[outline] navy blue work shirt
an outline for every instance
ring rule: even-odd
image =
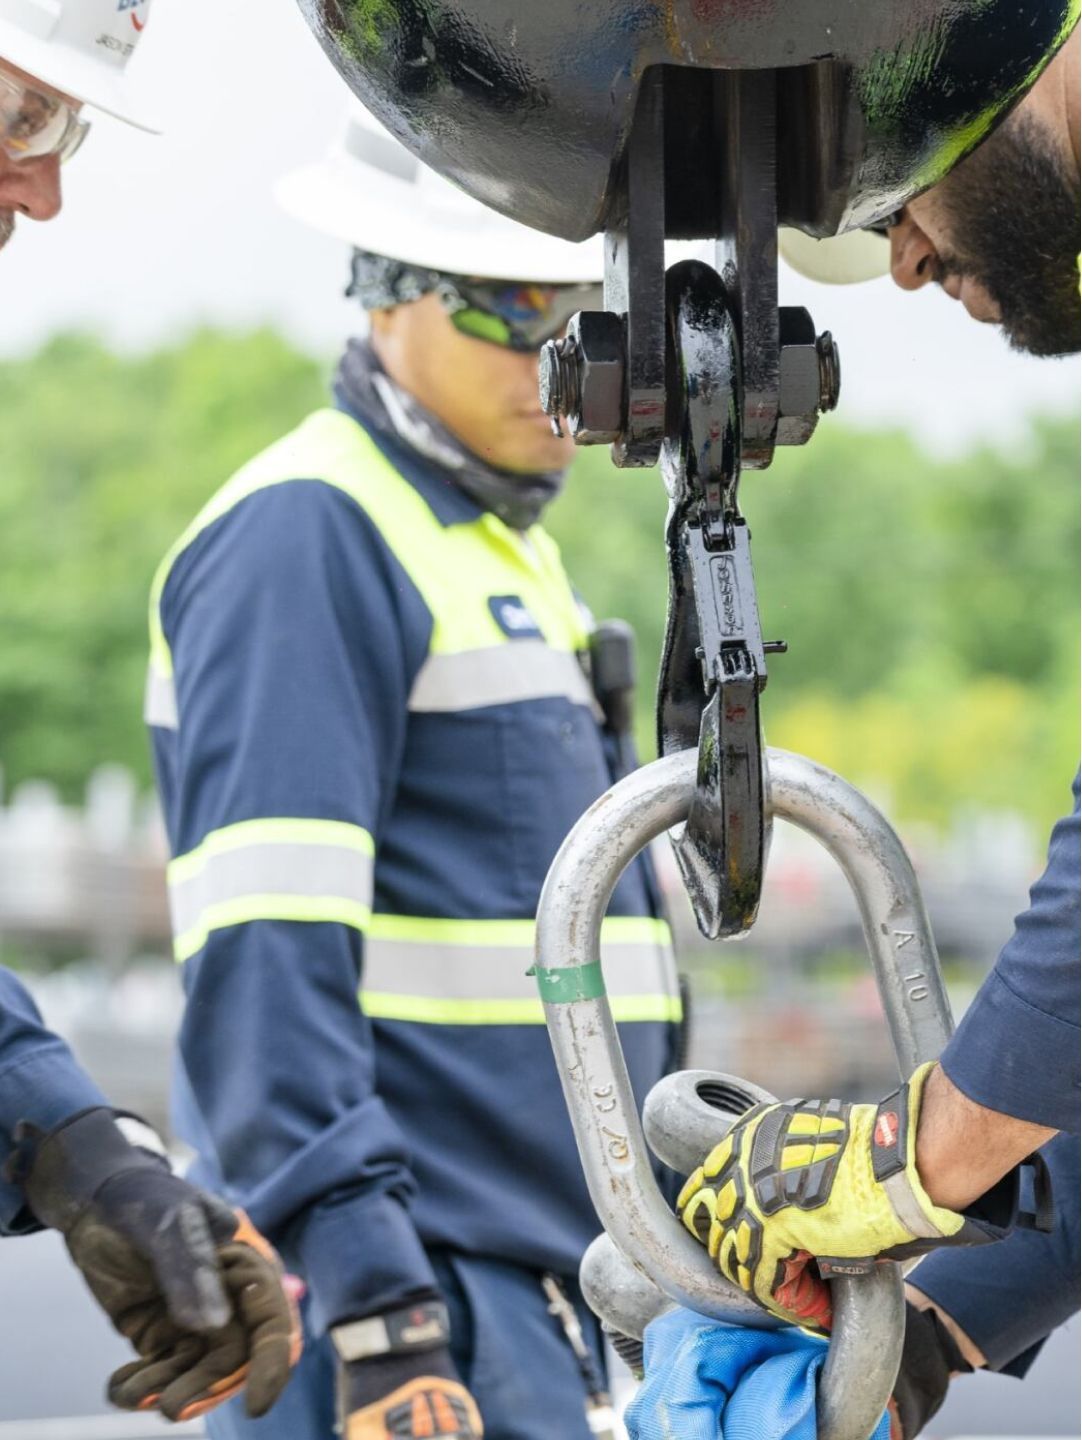
[[[1030,892],[1031,906],[1017,918],[1015,930],[943,1054],[942,1067],[960,1090],[980,1105],[1064,1132],[1042,1149],[1052,1176],[1055,1222],[1051,1235],[1020,1228],[990,1251],[944,1248],[926,1257],[910,1279],[954,1319],[981,1350],[992,1369],[1019,1376],[1026,1374],[1045,1337],[1079,1310],[1080,1228],[1079,1053],[1080,917],[1079,777],[1075,776],[1073,812],[1054,827],[1045,871]],[[1023,1194],[1023,1208],[1031,1208],[1033,1197]]]
[[[31,996],[12,972],[0,966],[0,1235],[26,1234],[41,1228],[26,1207],[22,1191],[2,1179],[2,1169],[11,1151],[13,1131],[20,1121],[28,1121],[46,1132],[79,1111],[108,1104],[100,1090],[78,1064],[65,1042],[47,1029]]]
[[[1054,826],[1045,870],[1030,892],[1030,907],[1017,918],[1014,932],[942,1055],[941,1065],[952,1082],[970,1099],[990,1109],[1057,1130],[1078,1135],[1080,1103],[1080,887],[1079,776],[1075,776],[1073,812]]]

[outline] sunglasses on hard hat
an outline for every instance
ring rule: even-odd
[[[62,164],[70,159],[81,146],[90,124],[78,118],[77,107],[70,102],[29,85],[0,66],[0,146],[16,163],[57,154]]]
[[[437,291],[453,325],[465,335],[520,352],[535,352],[544,342],[563,333],[572,316],[581,310],[603,309],[603,288],[601,284],[547,284],[469,279],[457,276],[441,276]]]

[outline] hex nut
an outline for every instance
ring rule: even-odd
[[[573,316],[567,331],[567,342],[576,354],[579,403],[574,412],[568,415],[569,429],[577,444],[595,444],[614,443],[624,431],[625,403],[626,349],[624,322],[619,315],[602,311],[586,311]]]
[[[814,430],[819,416],[822,387],[821,361],[814,324],[808,311],[801,307],[781,307],[779,311],[779,340],[778,422],[775,440],[776,445],[799,445],[807,442]]]

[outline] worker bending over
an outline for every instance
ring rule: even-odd
[[[1031,891],[1031,902],[938,1063],[921,1067],[900,1091],[877,1106],[806,1100],[760,1109],[738,1125],[687,1182],[679,1201],[685,1224],[708,1247],[723,1273],[784,1319],[821,1328],[830,1322],[829,1292],[822,1278],[835,1260],[841,1267],[935,1249],[912,1276],[909,1332],[898,1392],[904,1435],[914,1437],[943,1401],[950,1375],[984,1365],[1024,1375],[1045,1336],[1079,1308],[1079,809],[1076,777],[1074,811],[1053,830],[1046,870]],[[908,291],[936,282],[982,323],[1000,325],[1013,347],[1041,357],[1079,352],[1079,33],[1077,27],[1016,109],[969,158],[895,216],[889,228],[891,270],[896,283]],[[938,1248],[995,1236],[1009,1173],[1041,1146],[1054,1179],[1054,1226],[1048,1235],[1021,1228],[990,1251]]]

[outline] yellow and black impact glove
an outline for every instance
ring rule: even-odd
[[[685,1225],[707,1248],[722,1274],[782,1320],[821,1332],[830,1330],[831,1308],[826,1276],[867,1274],[878,1260],[908,1258],[945,1244],[981,1244],[1004,1237],[1017,1219],[1018,1171],[1010,1173],[963,1215],[932,1204],[921,1183],[915,1163],[916,1132],[923,1087],[932,1063],[921,1066],[904,1086],[878,1105],[799,1100],[753,1108],[740,1120],[687,1181],[676,1204]]]

